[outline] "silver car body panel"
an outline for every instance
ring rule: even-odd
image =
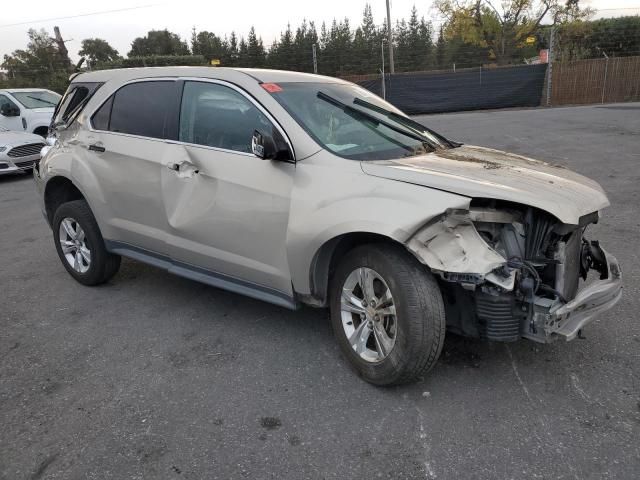
[[[602,189],[596,182],[563,167],[517,155],[477,146],[464,146],[455,149],[439,151],[421,156],[395,160],[362,163],[364,171],[369,174],[454,192],[471,197],[500,199],[533,206],[548,212],[565,224],[578,224],[581,216],[603,209],[610,204]]]
[[[487,274],[505,263],[506,259],[487,244],[477,231],[468,215],[463,214],[454,214],[444,215],[415,234],[407,244],[407,248],[433,270],[454,273]]]

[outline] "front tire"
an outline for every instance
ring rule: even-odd
[[[97,285],[106,282],[116,274],[119,269],[121,257],[108,252],[96,221],[86,201],[81,199],[61,204],[55,212],[52,227],[57,252],[64,266],[71,276],[80,283],[89,286]]]
[[[368,382],[383,386],[400,384],[415,381],[434,366],[440,354],[444,341],[446,324],[443,300],[438,284],[424,265],[399,246],[382,244],[372,244],[358,247],[346,254],[337,268],[331,282],[330,303],[331,317],[334,333],[343,352],[357,372]]]

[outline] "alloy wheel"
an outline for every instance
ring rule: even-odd
[[[74,218],[66,217],[61,222],[59,228],[59,240],[62,252],[66,260],[73,269],[75,271],[79,273],[85,273],[89,270],[91,263],[91,252],[87,244],[86,236],[84,231],[78,222]]]
[[[397,325],[396,308],[392,294],[386,282],[375,270],[365,267],[361,267],[351,272],[347,277],[343,285],[341,300],[341,313],[342,325],[347,338],[354,351],[364,360],[371,363],[376,363],[385,359],[390,353],[395,345],[397,334]]]

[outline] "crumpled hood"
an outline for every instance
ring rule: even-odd
[[[363,171],[367,174],[443,190],[474,198],[490,198],[510,201],[532,206],[548,212],[566,224],[578,224],[581,216],[600,210],[609,205],[608,199],[598,183],[563,167],[517,155],[482,147],[464,145],[458,148],[438,151],[424,155],[399,159],[361,162]]]

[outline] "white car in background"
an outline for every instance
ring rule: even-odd
[[[5,174],[25,172],[30,171],[40,159],[40,152],[45,143],[42,137],[36,134],[24,132],[14,132],[0,126],[0,176]]]
[[[61,98],[59,94],[50,90],[33,88],[25,88],[21,89],[8,89],[0,90],[0,126],[12,131],[29,132],[46,137],[54,111]]]

